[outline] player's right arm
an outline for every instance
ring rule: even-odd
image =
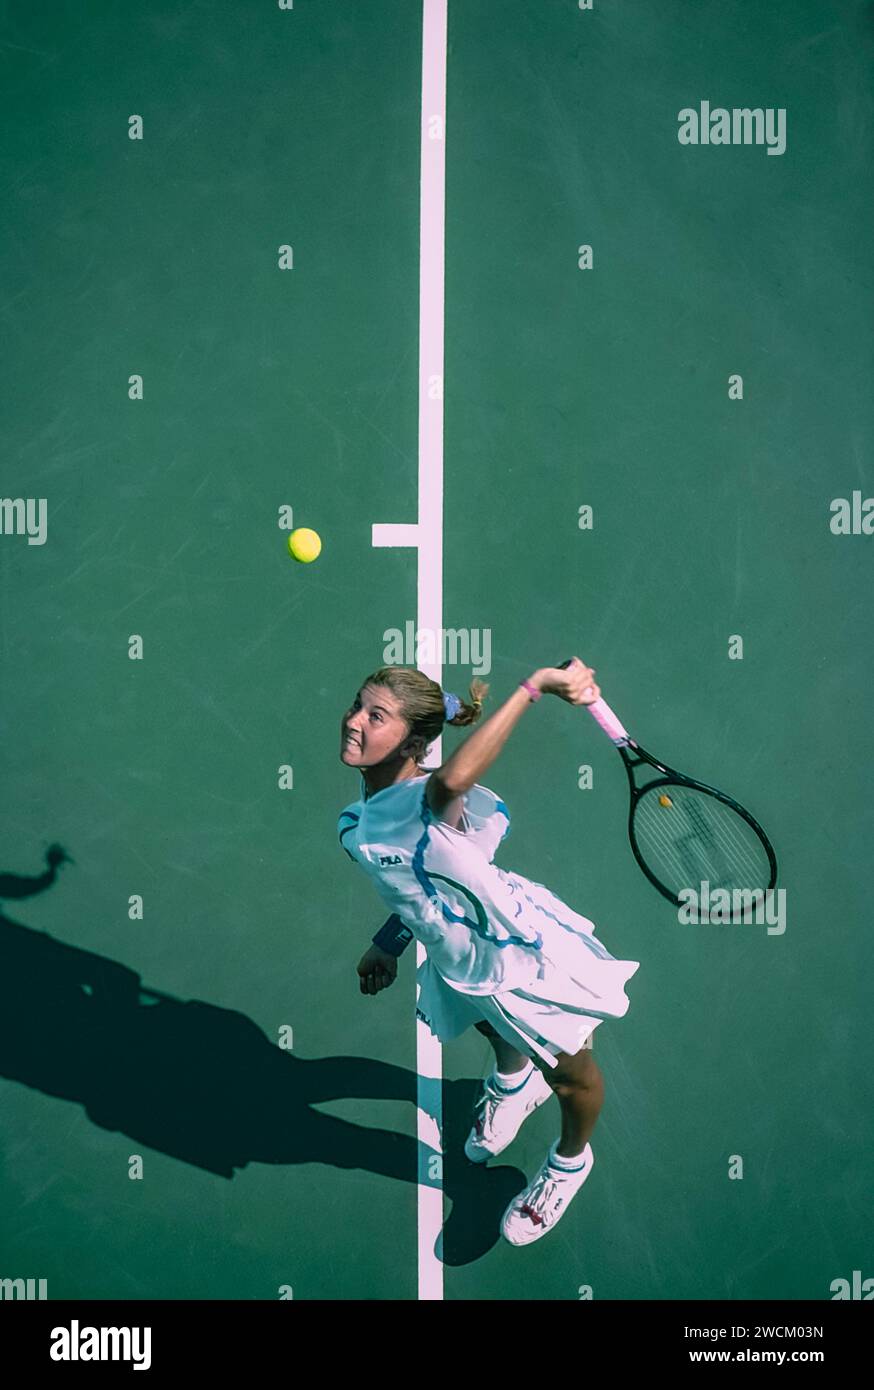
[[[426,796],[432,812],[438,819],[456,823],[461,810],[461,799],[482,777],[495,760],[524,712],[532,701],[528,693],[520,684],[499,708],[464,740],[441,766],[432,773],[426,785]],[[573,703],[593,703],[600,695],[599,687],[594,682],[594,671],[576,658],[569,668],[540,668],[530,675],[527,682],[544,693],[554,693]]]

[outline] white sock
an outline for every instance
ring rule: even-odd
[[[501,1088],[507,1090],[515,1089],[526,1080],[534,1064],[530,1059],[520,1071],[511,1073],[503,1073],[495,1066],[492,1072],[492,1080]]]
[[[554,1142],[549,1151],[548,1156],[549,1166],[562,1171],[568,1171],[578,1170],[585,1166],[583,1156],[585,1149],[579,1154],[571,1157],[558,1155],[556,1151],[560,1138]]]

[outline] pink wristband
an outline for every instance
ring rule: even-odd
[[[531,702],[535,702],[541,698],[542,692],[537,689],[526,680],[524,680],[519,683],[521,688],[523,688],[528,692]]]

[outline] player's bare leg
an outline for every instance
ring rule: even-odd
[[[558,1095],[562,1116],[561,1136],[550,1148],[540,1168],[523,1191],[511,1200],[502,1218],[501,1233],[510,1244],[517,1246],[529,1244],[545,1235],[564,1214],[569,1205],[592,1171],[594,1158],[589,1141],[603,1102],[603,1079],[590,1049],[583,1047],[574,1055],[558,1052],[554,1068],[542,1058],[535,1059],[535,1065],[541,1073],[545,1090]]]
[[[531,1059],[511,1046],[495,1031],[489,1023],[484,1020],[475,1024],[475,1028],[487,1037],[494,1051],[498,1070],[505,1075],[510,1075],[520,1072],[526,1068]]]
[[[464,1146],[465,1155],[471,1162],[484,1162],[502,1152],[515,1137],[521,1125],[532,1112],[552,1098],[552,1089],[534,1067],[531,1058],[505,1041],[488,1021],[481,1020],[474,1026],[489,1040],[495,1055],[498,1076],[492,1075],[481,1081],[478,1096],[472,1116],[473,1125]]]
[[[595,1127],[604,1100],[604,1080],[591,1049],[583,1047],[576,1055],[558,1053],[555,1068],[540,1059],[534,1061],[558,1097],[561,1106],[562,1122],[561,1138],[555,1152],[561,1157],[572,1158],[582,1153]]]

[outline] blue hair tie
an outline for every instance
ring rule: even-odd
[[[446,721],[451,721],[462,708],[462,701],[455,693],[443,692],[443,698]]]

